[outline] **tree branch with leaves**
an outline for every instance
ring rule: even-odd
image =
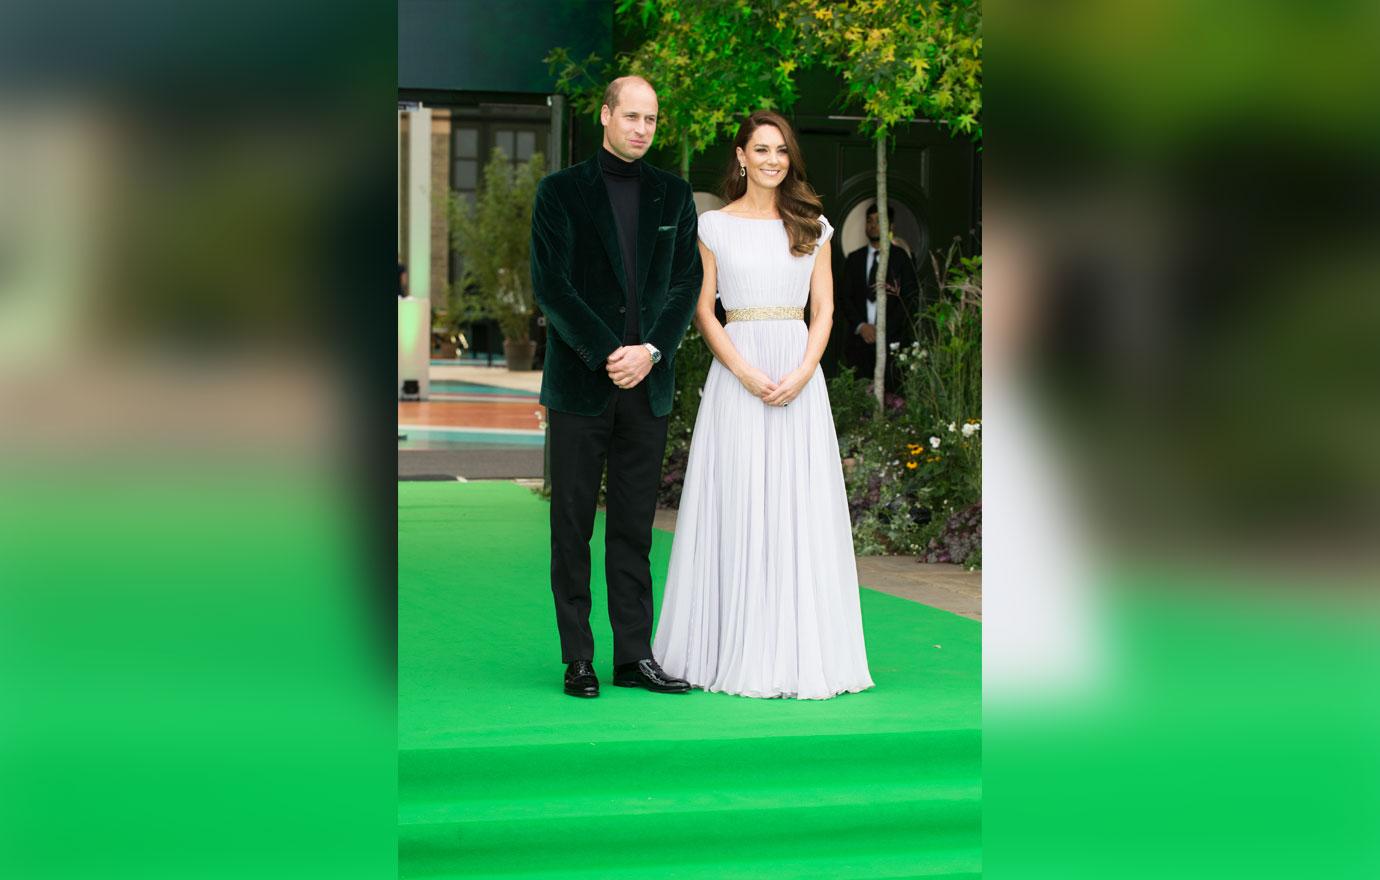
[[[877,315],[874,393],[879,403],[884,399],[884,381],[888,351],[886,329],[886,282],[891,247],[887,187],[887,157],[890,136],[897,125],[909,123],[919,114],[943,124],[953,132],[981,140],[981,14],[977,0],[932,0],[915,3],[897,3],[884,0],[796,0],[792,5],[792,29],[799,35],[805,58],[835,71],[845,80],[847,99],[860,107],[865,115],[860,127],[875,143],[877,162],[877,198],[880,238],[876,288]]]
[[[545,58],[557,80],[557,90],[570,96],[575,112],[597,117],[606,83],[619,75],[639,75],[651,83],[659,95],[658,142],[675,150],[681,176],[688,179],[690,160],[735,131],[741,117],[755,110],[788,107],[795,102],[796,41],[787,12],[793,4],[779,0],[620,0],[615,13],[624,17],[636,11],[648,36],[635,51],[621,55],[610,64],[595,54],[577,62],[564,47],[555,49]]]

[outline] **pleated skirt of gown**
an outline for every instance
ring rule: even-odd
[[[693,434],[661,613],[652,651],[665,670],[703,689],[755,697],[827,698],[872,687],[863,635],[855,557],[837,439],[824,378],[819,368],[797,399],[786,407],[767,406],[751,394],[715,359],[708,374]],[[802,361],[808,327],[799,320],[733,321],[726,329],[739,353],[773,379],[778,380]]]

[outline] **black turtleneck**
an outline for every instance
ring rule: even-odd
[[[624,344],[640,343],[640,327],[637,284],[637,239],[642,161],[626,162],[601,146],[599,153],[599,163],[616,221],[626,278],[626,314]]]

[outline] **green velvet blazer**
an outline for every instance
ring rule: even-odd
[[[616,390],[605,369],[606,358],[622,344],[626,316],[625,277],[615,218],[596,157],[545,177],[538,186],[532,217],[531,272],[535,298],[547,320],[547,340],[540,403],[559,411],[591,416],[603,413]],[[646,379],[653,414],[661,417],[670,413],[674,392],[674,363],[676,352],[694,314],[703,276],[697,244],[697,215],[690,185],[680,178],[644,163],[640,191],[637,255],[641,342],[651,342],[663,355]]]

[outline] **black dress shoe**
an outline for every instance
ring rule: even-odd
[[[569,695],[578,697],[591,698],[599,696],[599,683],[592,664],[591,660],[577,660],[568,664],[564,679],[564,692]]]
[[[665,673],[654,659],[645,659],[636,662],[617,666],[614,671],[614,685],[621,687],[640,687],[657,693],[684,693],[690,690],[690,682],[680,679],[674,678]]]

